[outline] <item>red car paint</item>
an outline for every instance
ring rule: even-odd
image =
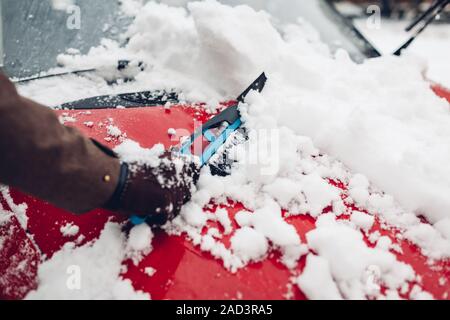
[[[235,273],[231,273],[224,269],[221,262],[215,259],[209,254],[202,251],[183,236],[169,236],[161,231],[155,231],[154,250],[136,266],[130,261],[123,262],[128,268],[122,276],[131,280],[136,289],[150,293],[153,299],[302,299],[306,298],[299,288],[292,284],[292,276],[301,273],[305,263],[305,256],[300,259],[294,273],[279,262],[279,252],[273,251],[265,261],[251,264]],[[6,236],[7,244],[0,247],[0,299],[20,299],[37,286],[37,266],[42,257],[49,258],[67,242],[76,240],[76,237],[63,237],[60,231],[61,226],[71,221],[80,227],[80,233],[86,237],[80,244],[84,244],[98,237],[107,220],[124,221],[124,218],[103,210],[96,210],[85,215],[77,216],[15,190],[11,190],[10,198],[7,193],[0,194],[1,206],[6,211],[14,210],[14,206],[25,202],[28,207],[26,211],[28,219],[27,230],[23,230],[15,216],[7,223],[0,226],[0,236]],[[163,143],[166,147],[176,144],[167,133],[168,128],[184,128],[192,132],[194,128],[194,120],[205,122],[211,116],[198,107],[182,106],[174,106],[169,110],[159,107],[81,111],[56,111],[61,114],[75,118],[76,122],[67,124],[78,128],[88,135],[112,147],[117,144],[118,140],[106,141],[106,125],[112,123],[118,127],[131,139],[137,141],[144,147],[151,147],[157,143]],[[422,279],[419,285],[439,299],[449,299],[450,289],[450,260],[440,261],[430,265],[416,246],[404,240],[398,240],[395,236],[398,231],[394,228],[381,228],[378,219],[371,231],[377,230],[383,235],[389,236],[394,243],[398,243],[403,251],[402,255],[394,252],[398,259],[411,265],[415,271]],[[306,241],[305,234],[315,228],[315,220],[308,216],[296,216],[285,219],[295,227],[302,240]],[[226,208],[232,221],[235,213],[244,208],[238,203],[231,203]],[[436,93],[450,101],[450,92],[442,88],[434,87]],[[346,186],[338,181],[329,182],[341,189],[345,199]],[[152,267],[158,271],[151,277],[144,273],[145,267]],[[230,236],[226,236],[221,240],[228,248]],[[94,122],[94,127],[85,126],[84,122]],[[210,222],[210,225],[222,229],[220,225]],[[353,210],[358,209],[348,205]]]
[[[441,96],[439,97],[445,98],[450,104],[450,90],[442,86],[436,84],[431,86],[436,95]]]

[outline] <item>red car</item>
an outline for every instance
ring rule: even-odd
[[[299,286],[293,284],[292,276],[301,274],[304,268],[306,257],[301,258],[294,270],[289,270],[280,261],[280,252],[274,251],[263,261],[250,264],[234,273],[227,271],[221,262],[192,243],[186,235],[172,236],[161,230],[155,230],[152,252],[146,256],[136,265],[130,259],[123,261],[124,269],[122,277],[130,280],[134,288],[150,294],[153,299],[305,299],[305,295]],[[103,210],[96,210],[85,215],[77,216],[14,189],[1,187],[0,202],[4,212],[15,213],[7,223],[0,222],[0,299],[21,299],[38,286],[37,277],[38,268],[41,262],[51,257],[69,242],[76,242],[78,247],[98,238],[108,220],[125,222],[124,218]],[[67,119],[73,119],[65,124],[76,127],[87,135],[114,147],[121,141],[111,137],[105,126],[87,126],[86,123],[106,123],[112,119],[114,123],[128,138],[136,141],[147,149],[160,142],[167,148],[175,144],[168,134],[168,128],[187,128],[194,132],[194,120],[204,123],[211,117],[201,106],[179,103],[176,93],[158,92],[135,92],[127,94],[91,98],[68,103],[55,112]],[[398,229],[381,227],[377,218],[370,231],[378,231],[399,244],[402,253],[394,252],[398,260],[409,264],[420,277],[420,287],[438,298],[448,299],[450,284],[441,280],[450,278],[450,264],[448,260],[442,260],[431,266],[418,247],[406,240],[397,240]],[[348,50],[354,58],[359,60],[379,56],[375,48],[331,7],[323,7],[324,19],[339,30],[340,35],[352,43]],[[287,223],[294,226],[302,242],[306,242],[306,233],[315,228],[315,218],[307,215],[288,216],[285,212]],[[233,232],[237,227],[234,215],[245,207],[239,203],[231,202],[225,208],[232,222]],[[436,84],[430,83],[436,94],[450,101],[450,91]],[[76,235],[63,235],[60,228],[69,224],[77,225],[79,229]],[[347,195],[347,185],[330,179],[329,183],[339,188],[344,202]],[[209,222],[203,232],[212,227],[224,229],[220,222]],[[231,232],[220,240],[226,247],[230,246]],[[405,297],[419,281],[415,281],[400,296]],[[354,204],[346,203],[350,210],[360,210]],[[168,100],[173,104],[170,110],[164,107]],[[147,275],[149,268],[157,271],[151,276]],[[26,229],[22,227],[22,218],[27,220]],[[10,72],[17,69],[17,65],[10,65]],[[224,103],[225,107],[233,105],[232,101]],[[373,246],[365,235],[367,246]],[[5,46],[8,54],[8,39]],[[7,57],[6,62],[7,71],[9,62]],[[28,76],[22,73],[18,77]],[[327,207],[324,212],[332,210]]]

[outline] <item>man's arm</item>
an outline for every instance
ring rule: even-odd
[[[14,86],[9,79],[0,73],[0,183],[15,187],[27,193],[47,201],[59,207],[75,213],[82,213],[97,208],[105,208],[128,215],[135,214],[143,216],[151,215],[155,224],[161,224],[174,217],[179,213],[182,205],[190,199],[191,189],[197,180],[199,169],[197,165],[184,159],[175,159],[168,151],[161,156],[162,162],[155,168],[143,164],[129,163],[120,163],[112,151],[85,136],[75,129],[63,126],[59,121],[55,113],[50,109],[18,95]]]
[[[109,200],[117,185],[120,168],[119,160],[105,153],[88,138],[81,134],[78,130],[61,125],[55,113],[50,109],[18,95],[14,86],[4,75],[0,74],[0,182],[14,187],[50,202],[59,207],[78,213],[84,212],[101,207]]]

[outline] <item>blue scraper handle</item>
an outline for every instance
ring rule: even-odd
[[[210,143],[202,153],[200,159],[201,167],[205,166],[211,158],[220,148],[230,136],[234,132],[243,124],[238,110],[238,104],[227,108],[218,115],[209,120],[200,128],[193,133],[187,142],[182,145],[179,151],[180,154],[185,155],[191,155],[191,148],[195,140],[201,136],[205,138]],[[237,99],[238,102],[244,102],[245,97],[251,90],[255,90],[261,92],[265,85],[267,79],[265,73],[262,73]],[[146,217],[141,217],[133,215],[135,216],[131,216],[130,220],[133,225],[138,225],[143,223],[146,221]],[[224,123],[228,123],[228,125],[217,137],[212,133],[210,129],[219,128]]]

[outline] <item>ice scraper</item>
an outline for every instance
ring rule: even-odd
[[[237,102],[233,105],[228,107],[223,111],[205,123],[200,127],[178,148],[174,148],[172,152],[177,152],[184,155],[192,155],[192,152],[195,147],[195,142],[199,139],[205,139],[208,143],[206,147],[203,147],[199,156],[202,167],[209,163],[213,155],[217,153],[227,141],[233,133],[240,129],[242,123],[241,116],[238,109],[238,104],[245,101],[246,97],[250,91],[256,91],[261,92],[263,89],[267,80],[265,73],[263,72],[246,90],[237,97]],[[215,174],[224,174],[226,163],[218,161],[211,169]],[[146,218],[136,216],[132,216],[130,220],[135,225],[144,223]],[[218,133],[213,131],[217,129]]]

